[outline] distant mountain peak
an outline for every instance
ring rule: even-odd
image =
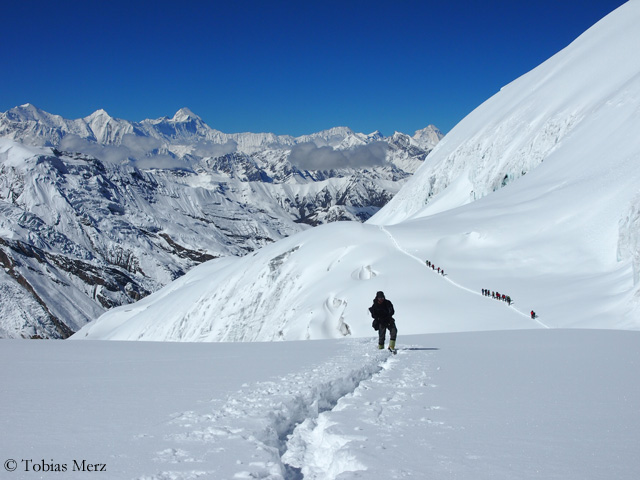
[[[103,117],[113,118],[103,109],[99,109],[94,112],[85,118],[85,120],[89,121],[98,118],[105,118]]]
[[[184,107],[178,110],[171,120],[175,122],[186,122],[196,120],[203,121],[200,117],[192,112],[189,108]]]
[[[11,109],[6,112],[8,118],[15,121],[36,121],[41,120],[46,117],[52,117],[53,115],[49,114],[30,103],[27,103],[22,105],[15,107]]]
[[[430,125],[422,129],[416,131],[413,136],[413,139],[423,146],[429,146],[432,148],[445,136],[435,125]]]
[[[438,134],[443,135],[441,131],[434,125],[431,124],[426,127],[422,129],[416,131],[414,134],[415,137],[425,134],[437,133]]]

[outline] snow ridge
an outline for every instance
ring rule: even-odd
[[[233,478],[253,478],[293,480],[307,477],[299,462],[300,455],[314,456],[312,450],[317,447],[311,444],[304,446],[299,440],[298,428],[306,432],[311,425],[315,425],[322,414],[333,410],[342,398],[353,394],[363,382],[369,381],[385,369],[390,358],[388,351],[375,351],[374,341],[361,339],[349,342],[345,352],[332,358],[326,363],[302,372],[293,373],[279,379],[260,382],[242,389],[211,409],[211,414],[192,411],[178,413],[170,422],[178,432],[167,436],[168,448],[157,452],[156,462],[172,464],[193,464],[201,461],[196,450],[204,452],[241,451],[255,451],[250,461],[238,460],[232,455],[222,455],[227,462],[234,461],[238,470]],[[138,480],[161,480],[165,479],[184,480],[206,475],[215,475],[217,471],[204,471],[194,470],[180,471],[172,470],[138,478]],[[333,462],[324,449],[322,455],[326,462],[332,464],[331,471],[342,470],[357,470],[365,467],[343,462]],[[364,359],[363,363],[357,367],[353,359],[360,356]],[[235,467],[227,465],[218,465],[224,471]],[[290,448],[296,453],[289,453]]]

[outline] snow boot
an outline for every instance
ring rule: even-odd
[[[391,350],[393,350],[397,349],[395,347],[395,342],[396,344],[395,340],[390,340],[389,345],[389,349]]]
[[[384,349],[384,345],[380,345],[379,343],[378,348],[379,349]]]

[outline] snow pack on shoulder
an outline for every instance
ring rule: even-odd
[[[376,291],[383,290],[394,306],[400,344],[403,334],[550,327],[640,328],[640,136],[640,55],[640,2],[632,1],[610,14],[549,60],[507,86],[475,110],[438,144],[426,161],[389,204],[365,224],[342,223],[325,225],[291,236],[243,258],[214,260],[192,270],[178,281],[131,307],[114,309],[81,330],[73,338],[215,341],[243,341],[368,336],[373,333],[367,309]],[[509,296],[511,302],[496,301],[496,291]]]

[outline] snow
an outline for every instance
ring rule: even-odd
[[[202,120],[198,116],[193,113],[189,108],[184,107],[177,112],[172,119],[173,122],[184,122],[192,120]]]
[[[640,67],[640,0],[629,1],[543,65],[507,86],[466,118],[441,142],[394,200],[367,224],[341,222],[306,230],[240,258],[223,258],[204,263],[140,302],[111,310],[64,342],[1,341],[0,405],[4,410],[0,451],[18,467],[13,478],[54,477],[54,473],[25,471],[27,464],[71,467],[82,460],[107,465],[100,478],[162,480],[263,478],[272,480],[384,478],[529,479],[637,479],[640,475],[640,386],[636,380],[640,357],[639,253]],[[377,290],[383,290],[395,305],[399,352],[378,351],[367,308]],[[482,288],[511,295],[512,305],[482,295]]]
[[[636,377],[640,356],[640,332],[605,330],[530,330],[405,336],[401,323],[397,355],[377,350],[372,339],[356,339],[252,343],[48,342],[0,341],[2,363],[0,401],[4,411],[0,448],[5,458],[18,461],[18,470],[6,478],[59,478],[56,473],[26,471],[22,459],[69,466],[65,478],[86,478],[87,472],[72,472],[73,461],[106,464],[106,472],[94,474],[102,479],[176,480],[202,478],[324,479],[377,478],[540,479],[636,479],[640,471],[637,447],[640,441],[640,389]]]

